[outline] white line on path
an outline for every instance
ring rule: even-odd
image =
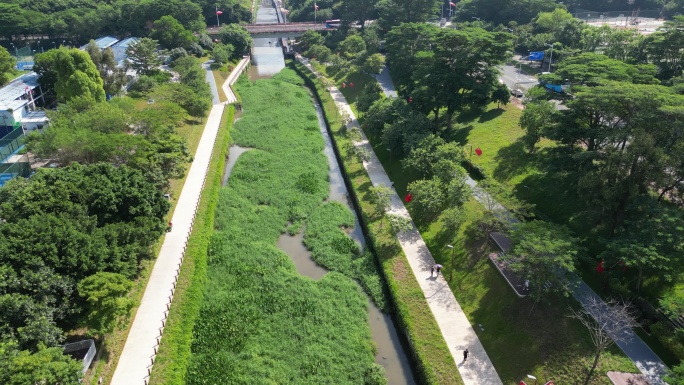
[[[173,296],[176,282],[196,213],[212,155],[213,149],[222,118],[225,103],[214,104],[210,112],[193,161],[172,217],[173,230],[166,234],[139,307],[136,314],[112,379],[111,385],[142,385],[147,383],[156,354]],[[246,64],[244,58],[238,65],[226,83],[235,81]]]
[[[503,385],[478,337],[455,298],[446,281],[441,275],[436,278],[430,278],[430,268],[435,262],[415,225],[413,230],[401,233],[398,239],[414,274],[427,300],[429,306],[452,355],[465,385]],[[391,186],[391,182],[362,130],[363,140],[354,144],[357,146],[364,146],[372,156],[368,162],[364,162],[364,166],[368,173],[373,184]],[[351,121],[347,124],[348,128],[360,126],[342,93],[335,86],[327,88],[342,114],[351,117]],[[395,192],[392,198],[392,207],[391,212],[409,218],[409,214],[400,198]],[[298,56],[298,60],[319,77],[307,60]],[[463,351],[467,347],[469,352],[468,360],[463,364]]]

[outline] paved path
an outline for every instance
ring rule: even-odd
[[[475,332],[455,298],[446,281],[441,275],[434,278],[430,278],[430,268],[435,262],[419,232],[414,226],[413,230],[401,233],[398,239],[414,274],[425,296],[442,334],[453,357],[465,385],[503,385],[499,377]],[[391,186],[390,180],[365,135],[362,133],[363,139],[354,145],[366,148],[371,155],[370,161],[363,162],[373,184]],[[341,92],[332,85],[329,90],[341,113],[350,117],[351,121],[347,124],[348,128],[359,127],[358,122]],[[392,204],[391,213],[411,218],[400,197],[395,192],[392,197]],[[463,351],[467,347],[470,353],[467,362],[462,363]],[[298,57],[311,71],[316,73],[306,60]]]
[[[224,110],[225,104],[218,101],[213,75],[206,66],[207,72],[207,81],[211,84],[215,99],[194,158],[171,220],[173,228],[165,237],[140,304],[112,379],[111,385],[143,385],[147,383],[171,303],[177,279],[198,206]],[[235,81],[241,72],[236,66],[237,76],[231,75],[226,83]],[[231,90],[231,96],[235,97]]]
[[[376,79],[380,85],[386,97],[397,97],[397,93],[394,88],[392,80],[390,76],[389,67],[385,64],[380,74],[374,75]]]
[[[207,83],[209,83],[212,94],[212,104],[216,105],[220,103],[220,99],[215,81],[212,71],[210,67],[214,60],[210,60],[202,64],[202,67],[206,70],[205,77]]]
[[[226,81],[222,86],[222,88],[226,96],[228,104],[237,102],[237,98],[231,87],[237,80],[244,70],[249,63],[249,57],[245,55],[233,70]]]

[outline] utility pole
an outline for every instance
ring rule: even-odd
[[[451,253],[450,268],[449,282],[452,280],[454,264],[454,246],[449,244],[446,247],[450,249],[451,249]]]
[[[215,4],[215,9],[217,21],[217,27],[220,27],[219,15],[218,10],[218,4]]]
[[[551,67],[552,63],[553,53],[553,44],[547,44],[547,46],[551,47],[550,57],[549,62],[549,71],[547,72],[551,73],[552,71]]]

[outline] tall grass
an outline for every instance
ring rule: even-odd
[[[235,128],[233,136],[238,145],[254,149],[243,154],[233,170],[229,185],[221,191],[215,223],[216,231],[212,237],[208,253],[208,272],[201,309],[193,330],[192,353],[186,379],[186,384],[363,384],[366,374],[377,369],[368,321],[368,303],[359,286],[343,274],[331,272],[319,281],[300,276],[289,258],[275,246],[280,235],[288,229],[295,231],[305,226],[322,232],[321,239],[336,239],[347,245],[338,234],[344,235],[338,227],[321,225],[310,218],[314,212],[328,218],[327,209],[336,205],[323,203],[329,192],[327,161],[322,151],[324,145],[310,97],[302,86],[303,81],[289,69],[272,79],[251,83],[243,79],[237,85],[243,100],[245,112]],[[335,216],[340,224],[349,224],[351,212],[337,208]],[[311,235],[308,240],[322,251],[325,243]],[[354,257],[353,249],[338,248],[341,256]]]

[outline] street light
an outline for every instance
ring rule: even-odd
[[[389,148],[386,149],[389,151],[389,160],[390,158],[389,165],[389,174],[391,177],[392,173],[392,150]]]
[[[537,384],[537,378],[535,376],[527,374],[527,378],[528,378],[535,381],[535,385]]]
[[[53,46],[53,49],[56,49],[56,43],[53,41],[51,42]]]
[[[453,245],[448,244],[446,247],[451,249],[450,269],[449,282],[452,280],[453,273],[454,257],[454,252],[455,250]]]
[[[551,47],[550,57],[549,62],[549,71],[547,72],[551,73],[552,72],[551,67],[553,55],[553,44],[546,44],[546,46]]]
[[[481,19],[478,17],[470,17],[474,19],[475,19],[479,22],[481,22]]]
[[[11,44],[15,51],[15,57],[18,57],[18,52],[17,48],[14,43],[11,43]]]

